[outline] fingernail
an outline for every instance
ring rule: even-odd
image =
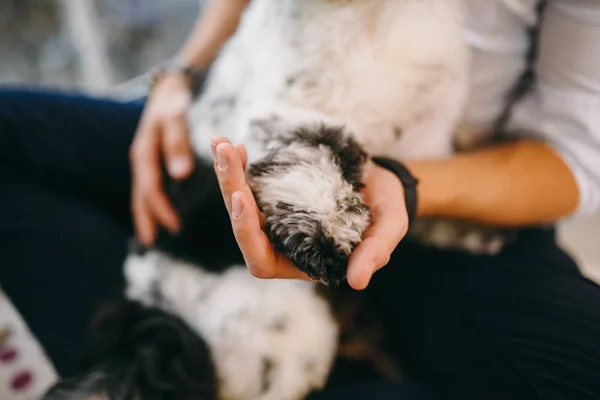
[[[229,164],[229,160],[226,154],[219,150],[217,150],[217,163],[219,170],[223,171],[227,168]]]
[[[177,177],[184,175],[188,172],[190,165],[189,160],[184,157],[177,157],[169,162],[169,172],[172,176]]]
[[[243,210],[243,206],[242,203],[238,197],[239,196],[235,193],[234,193],[231,198],[232,202],[232,214],[233,218],[240,218]]]

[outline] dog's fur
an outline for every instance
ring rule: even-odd
[[[57,384],[47,399],[107,398],[112,399],[247,399],[298,400],[325,385],[336,357],[345,350],[338,340],[345,329],[332,302],[319,294],[314,283],[255,279],[248,272],[231,233],[212,167],[211,136],[224,133],[234,142],[246,144],[249,157],[246,177],[266,218],[265,230],[276,249],[314,279],[334,286],[343,283],[348,258],[370,223],[370,213],[360,193],[370,154],[403,159],[446,157],[451,154],[454,133],[459,125],[468,90],[468,50],[462,36],[462,0],[252,0],[238,30],[213,65],[201,95],[190,112],[193,145],[198,156],[195,174],[185,182],[166,181],[166,187],[185,223],[181,235],[174,237],[162,232],[155,248],[133,250],[125,264],[126,300],[117,311],[103,315],[92,336],[81,376]],[[366,355],[354,345],[353,356],[371,359],[384,374],[395,375],[394,366],[383,357]]]

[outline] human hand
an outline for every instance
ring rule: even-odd
[[[244,171],[246,156],[243,148],[234,146],[225,137],[217,137],[212,141],[215,168],[225,203],[230,216],[234,234],[250,272],[256,277],[266,279],[277,278],[300,279],[311,280],[308,276],[295,267],[290,261],[277,253],[272,246],[262,228],[262,218],[252,193],[246,181]],[[404,201],[403,188],[398,178],[392,173],[374,164],[370,164],[366,178],[363,193],[366,202],[372,209],[372,224],[365,233],[362,241],[350,257],[347,274],[347,280],[350,286],[357,290],[361,290],[367,287],[373,274],[388,263],[391,253],[406,233],[408,226],[408,218]]]
[[[234,146],[226,137],[215,137],[211,143],[215,165],[215,169],[224,201],[230,217],[234,234],[247,266],[254,277],[265,279],[273,279],[278,278],[312,280],[293,265],[291,261],[275,252],[266,234],[262,229],[264,219],[259,210],[251,190],[246,181],[244,172],[247,158],[246,151],[243,146]]]
[[[193,170],[194,157],[189,141],[186,120],[186,113],[191,103],[191,95],[187,78],[177,75],[165,75],[156,85],[149,99],[130,150],[130,157],[133,175],[132,198],[132,209],[136,234],[139,240],[146,245],[150,245],[155,239],[158,223],[173,233],[179,231],[181,222],[174,208],[164,192],[162,182],[162,164],[164,160],[169,175],[174,179],[185,179]]]
[[[351,287],[357,290],[366,289],[374,273],[388,264],[393,251],[406,234],[408,230],[408,215],[404,198],[404,188],[397,176],[388,170],[370,162],[364,182],[365,186],[362,191],[365,203],[371,207],[372,222],[363,236],[363,240],[356,248],[351,255],[348,268],[347,279]]]

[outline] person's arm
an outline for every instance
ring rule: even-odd
[[[186,117],[191,101],[191,91],[189,79],[182,73],[173,72],[162,74],[154,85],[143,114],[130,151],[131,164],[133,175],[132,200],[132,209],[137,238],[143,243],[149,245],[154,241],[158,223],[173,232],[178,232],[180,225],[179,218],[163,190],[161,176],[161,163],[164,158],[169,174],[175,179],[184,179],[192,172],[194,159],[188,136]],[[201,69],[207,67],[217,55],[220,49],[235,31],[248,0],[210,0],[199,17],[193,32],[177,56],[180,61],[195,69]]]
[[[568,1],[549,1],[540,27],[539,58],[536,65],[537,83],[532,91],[515,109],[510,129],[516,133],[517,141],[492,149],[476,151],[446,160],[427,162],[412,162],[407,165],[420,180],[420,215],[452,217],[503,225],[525,225],[549,223],[571,215],[592,213],[600,208],[600,2],[594,0]]]
[[[214,59],[223,45],[231,36],[236,30],[244,10],[250,0],[210,0],[200,15],[191,34],[186,42],[178,53],[177,58],[189,65],[198,68],[203,68],[209,65]]]
[[[462,219],[497,225],[512,226],[538,225],[555,221],[573,213],[578,206],[580,194],[574,175],[557,153],[542,141],[519,140],[512,143],[493,148],[465,153],[445,160],[433,161],[418,161],[407,163],[408,167],[419,180],[419,199],[418,212],[420,217],[441,217]]]

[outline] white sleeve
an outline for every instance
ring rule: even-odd
[[[493,126],[495,121],[504,109],[508,93],[526,69],[527,54],[529,47],[529,32],[537,23],[537,0],[466,0],[468,13],[465,29],[466,38],[471,48],[471,69],[470,82],[471,88],[464,118],[464,122],[470,129],[478,131],[489,131]]]
[[[549,143],[562,158],[573,172],[580,190],[580,202],[576,215],[589,214],[600,210],[600,0],[549,0],[541,22],[539,38],[539,57],[535,66],[537,77],[536,84],[529,94],[514,108],[509,127],[519,135],[535,137]]]

